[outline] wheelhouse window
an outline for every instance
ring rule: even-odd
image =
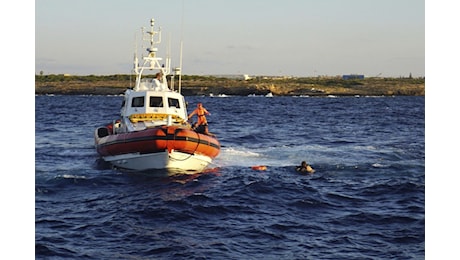
[[[149,106],[152,107],[163,107],[162,97],[159,97],[151,96],[149,102]]]
[[[134,107],[144,107],[144,97],[135,97],[132,99],[132,103],[131,106]]]
[[[172,98],[168,98],[168,105],[169,107],[173,107],[180,108],[179,101],[178,99]]]

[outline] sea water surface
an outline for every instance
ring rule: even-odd
[[[129,173],[113,169],[100,161],[94,147],[93,133],[96,128],[117,118],[122,100],[122,96],[59,96],[35,96],[36,113],[35,138],[35,254],[37,259],[424,259],[425,250],[425,97],[186,97],[190,111],[201,101],[211,114],[208,118],[210,131],[218,136],[222,146],[221,153],[204,173],[168,177],[145,173]],[[304,159],[317,170],[313,175],[300,174],[293,169]],[[267,165],[267,171],[253,171],[252,165]]]

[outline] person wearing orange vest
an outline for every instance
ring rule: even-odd
[[[201,126],[204,128],[204,133],[207,134],[208,134],[208,125],[207,120],[205,115],[211,115],[203,106],[201,102],[199,102],[196,109],[188,115],[188,119],[189,119],[194,116],[192,115],[197,115],[198,120],[195,126],[195,128],[197,128]]]

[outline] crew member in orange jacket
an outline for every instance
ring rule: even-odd
[[[190,119],[194,115],[196,114],[198,119],[196,124],[195,127],[196,128],[203,127],[204,129],[203,133],[208,134],[208,125],[207,120],[205,115],[211,115],[203,106],[201,102],[199,102],[196,109],[188,115],[188,119]]]

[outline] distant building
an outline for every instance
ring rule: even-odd
[[[351,74],[349,75],[343,75],[342,78],[343,80],[356,79],[364,79],[364,75]]]
[[[228,75],[228,74],[226,75],[211,75],[211,76],[219,78],[236,79],[245,80],[249,80],[253,78],[251,77],[247,74],[232,74]]]
[[[250,80],[251,78],[248,74],[244,74],[243,76],[244,80]]]

